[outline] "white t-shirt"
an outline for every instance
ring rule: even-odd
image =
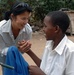
[[[17,43],[22,40],[24,39],[25,40],[30,40],[32,36],[32,30],[31,26],[27,23],[24,27],[19,33],[19,34],[15,40],[14,37],[12,33],[11,26],[11,20],[9,19],[8,21],[4,20],[0,22],[0,53],[4,53],[2,54],[6,55],[7,51],[10,46],[17,46]]]
[[[40,67],[43,72],[47,75],[74,75],[74,43],[67,38],[67,36],[65,36],[54,50],[52,50],[53,44],[53,42],[52,41],[48,41],[46,45],[42,60]]]

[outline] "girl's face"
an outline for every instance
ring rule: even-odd
[[[55,29],[56,31],[55,25],[54,27],[51,21],[51,17],[50,16],[46,16],[44,19],[44,26],[43,30],[45,34],[46,40],[53,40],[55,37]]]
[[[26,11],[27,12],[23,12],[22,14],[15,16],[12,17],[12,25],[13,23],[12,27],[16,29],[20,29],[20,30],[24,28],[24,27],[28,22],[29,19],[31,15],[31,13],[30,13]]]

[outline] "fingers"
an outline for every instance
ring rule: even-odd
[[[20,46],[20,48],[23,52],[30,49],[31,46],[27,43],[22,46]]]
[[[24,42],[23,45],[22,45],[19,47],[23,50],[28,49],[31,47],[31,43],[27,42]]]
[[[29,66],[28,69],[29,67],[29,71],[30,75],[32,75],[32,70],[33,66]]]
[[[37,66],[29,66],[29,69],[30,75],[47,75]]]
[[[28,42],[24,40],[21,41],[19,41],[18,44],[19,46],[22,45],[22,44]]]
[[[30,66],[29,67],[29,71],[30,75],[37,75],[39,74],[35,74],[37,70],[36,71],[37,67],[37,66],[32,65]]]
[[[18,42],[19,48],[19,49],[21,52],[25,52],[31,48],[31,44],[30,41],[26,41],[24,40],[20,42]]]
[[[28,67],[30,71],[35,68],[38,66],[36,66],[32,65]]]

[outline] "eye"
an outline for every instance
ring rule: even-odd
[[[22,20],[26,20],[26,18],[21,18]]]
[[[29,20],[29,17],[21,17],[22,20]]]

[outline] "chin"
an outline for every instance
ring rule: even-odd
[[[50,39],[45,39],[48,41]]]
[[[47,42],[48,40],[52,40],[53,39],[47,38],[46,37]]]
[[[47,41],[50,39],[45,35],[44,35]]]
[[[46,40],[50,40],[46,37],[45,36]]]

